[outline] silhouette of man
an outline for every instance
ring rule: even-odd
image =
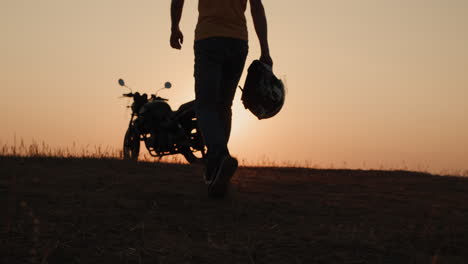
[[[227,145],[231,131],[232,101],[245,64],[248,51],[248,35],[245,14],[246,6],[249,1],[255,29],[260,43],[261,51],[260,61],[272,66],[267,37],[267,22],[262,0],[199,0],[198,7],[199,14],[198,21],[195,31],[195,41],[194,45],[195,59],[194,71],[195,83],[195,109],[200,129],[208,149],[206,164],[205,180],[208,185],[208,195],[215,197],[225,196],[230,180],[237,168],[238,164],[237,160],[230,155]],[[171,48],[180,49],[183,42],[183,35],[179,27],[183,8],[184,0],[172,0],[171,7],[171,19],[172,23],[170,41]]]

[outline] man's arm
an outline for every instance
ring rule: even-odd
[[[260,61],[261,61],[271,66],[274,64],[270,56],[269,46],[268,41],[268,35],[267,22],[264,8],[261,0],[250,0],[251,15],[253,19],[255,30],[257,34],[260,44],[261,50],[261,54]]]
[[[179,27],[179,23],[181,19],[184,2],[184,0],[172,0],[171,5],[171,32],[170,43],[171,47],[177,49],[181,49],[181,44],[183,44],[183,35]]]

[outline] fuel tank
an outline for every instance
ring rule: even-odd
[[[143,105],[143,106],[140,110],[139,114],[140,116],[149,121],[150,119],[152,123],[157,123],[162,122],[169,119],[172,114],[172,110],[169,104],[162,100],[154,100]]]

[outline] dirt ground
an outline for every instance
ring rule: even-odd
[[[327,170],[290,168],[240,168],[233,179],[230,195],[222,200],[209,199],[202,178],[202,168],[186,165],[149,163],[131,163],[118,160],[93,159],[23,158],[0,157],[0,204],[1,208],[0,263],[252,263],[468,263],[468,179],[402,171]]]

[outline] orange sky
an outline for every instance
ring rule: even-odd
[[[468,169],[468,74],[468,2],[463,0],[398,0],[394,1],[374,0],[323,0],[317,1],[297,0],[293,1],[264,1],[269,24],[269,38],[276,74],[287,78],[288,93],[284,110],[273,119],[258,121],[242,107],[239,92],[234,103],[233,135],[230,144],[231,152],[243,160],[254,163],[263,160],[315,164],[323,167],[378,168],[398,168],[458,171]],[[197,17],[196,1],[186,1],[181,26],[185,36],[185,44],[181,51],[172,50],[168,44],[170,22],[168,1],[83,0],[79,1],[47,0],[2,0],[0,11],[1,44],[0,75],[2,98],[0,109],[0,143],[12,144],[14,135],[27,141],[44,141],[53,146],[68,146],[75,142],[81,145],[99,145],[120,147],[130,113],[125,110],[128,101],[117,98],[125,90],[117,86],[117,79],[123,77],[132,88],[144,92],[153,92],[169,79],[174,88],[160,93],[169,99],[174,109],[193,98],[193,33]],[[248,63],[259,56],[258,44],[249,15],[250,45]]]

